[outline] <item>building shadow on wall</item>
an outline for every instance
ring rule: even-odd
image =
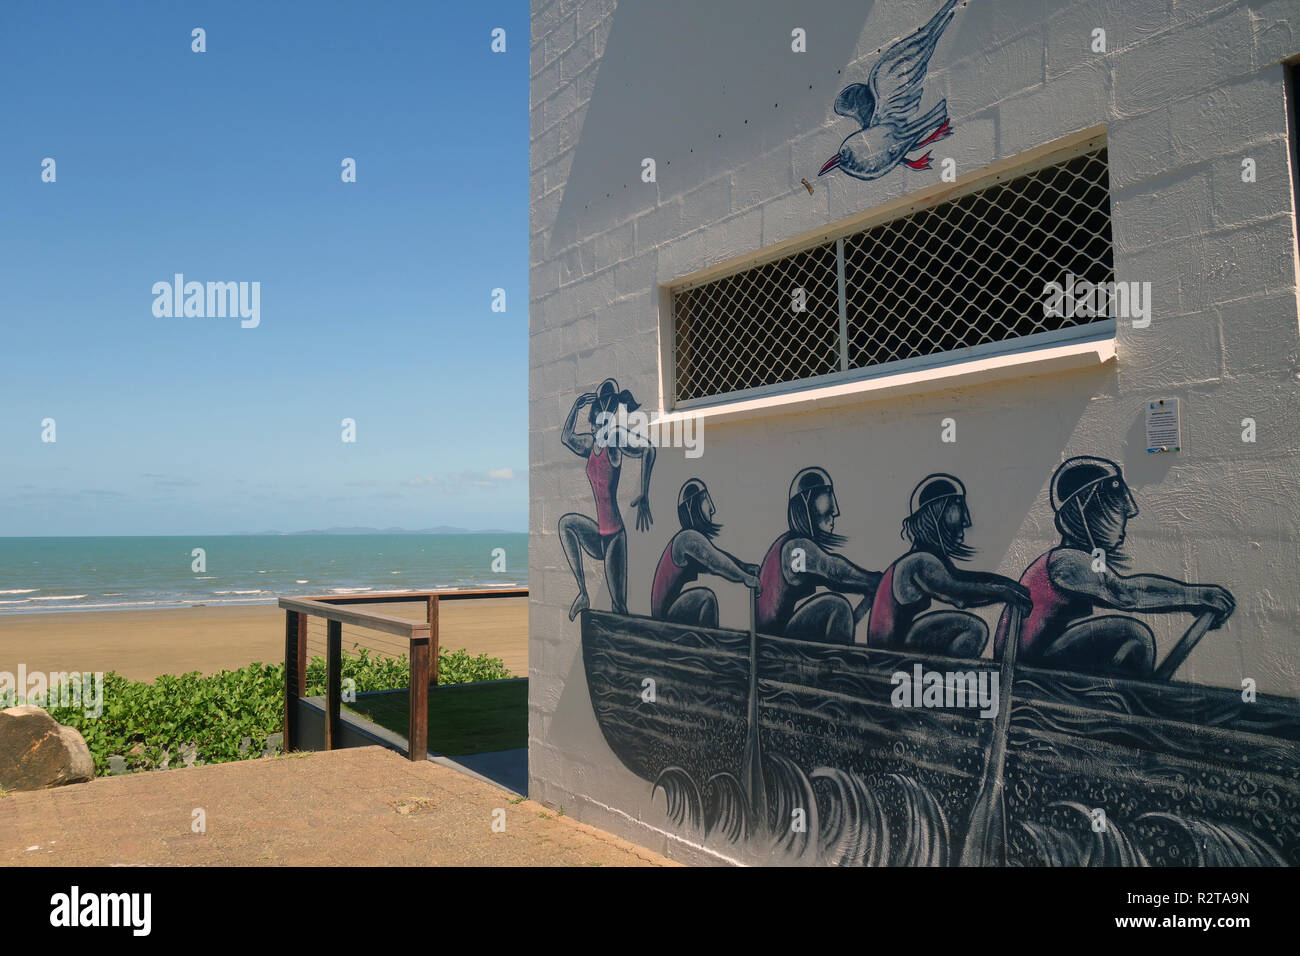
[[[753,0],[714,0],[703,4],[684,0],[620,4],[615,13],[597,75],[546,254],[572,244],[580,237],[621,222],[742,165],[824,123],[839,89],[856,79],[836,73],[851,59],[874,3],[810,0],[784,18],[765,17],[757,29]],[[793,53],[791,31],[797,27],[807,31],[809,53]],[[642,182],[642,160],[655,159],[657,183]]]

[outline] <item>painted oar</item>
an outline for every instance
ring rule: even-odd
[[[1208,630],[1214,619],[1216,612],[1206,611],[1199,616],[1154,672],[1153,680],[1170,680],[1174,674]]]
[[[1003,776],[1011,711],[1015,659],[1020,639],[1021,613],[1019,606],[1009,604],[1007,638],[1003,648],[999,674],[999,708],[995,718],[979,791],[972,809],[960,861],[961,866],[1006,865],[1006,819]]]
[[[749,635],[750,639],[749,656],[750,660],[747,717],[747,735],[742,764],[742,782],[756,827],[764,830],[768,825],[767,796],[762,767],[758,709],[758,670],[756,616],[756,594],[751,588],[750,597]]]

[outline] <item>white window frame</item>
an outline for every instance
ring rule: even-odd
[[[943,183],[747,255],[727,261],[659,285],[660,371],[660,410],[665,421],[684,417],[739,418],[781,410],[801,412],[807,404],[822,407],[983,383],[1013,377],[1054,372],[1100,364],[1115,359],[1116,319],[1108,319],[944,352],[678,402],[676,392],[674,296],[681,292],[833,241],[842,252],[843,238],[972,193],[1001,181],[1018,178],[1107,146],[1106,128],[1099,125],[969,173],[952,184]],[[841,351],[847,348],[845,316],[841,310]]]

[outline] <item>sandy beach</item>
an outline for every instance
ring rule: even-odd
[[[150,680],[161,674],[177,674],[196,670],[206,673],[239,668],[255,661],[275,663],[283,660],[284,612],[274,605],[172,608],[168,609],[10,615],[0,616],[0,670],[15,672],[21,662],[30,671],[115,671],[131,679]],[[448,651],[464,647],[473,654],[485,653],[502,659],[515,676],[528,675],[528,599],[524,597],[444,602],[440,607],[440,646]],[[391,636],[344,626],[343,648],[351,650],[354,643],[382,652],[397,652],[401,643]],[[365,605],[378,613],[424,620],[423,604]],[[313,618],[309,630],[309,653],[323,654],[324,622]]]

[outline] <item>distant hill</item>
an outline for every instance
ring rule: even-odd
[[[338,527],[291,532],[272,530],[256,532],[240,532],[236,534],[259,535],[345,535],[390,534],[428,535],[433,534],[518,534],[527,533],[497,529],[485,529],[473,530],[450,526],[439,526],[433,528],[414,530],[393,527],[387,528],[359,527]]]

